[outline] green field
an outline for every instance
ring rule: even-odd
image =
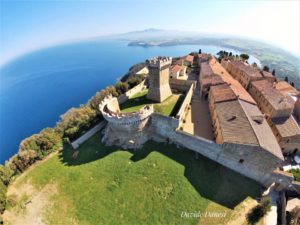
[[[177,112],[179,109],[184,97],[184,95],[176,95],[174,94],[161,103],[156,103],[151,100],[147,99],[147,96],[148,90],[145,90],[135,95],[130,98],[120,106],[122,112],[133,112],[137,111],[143,107],[143,106],[151,104],[154,104],[154,108],[155,112],[161,113],[161,114],[169,116],[175,116]]]
[[[30,184],[37,190],[35,194],[22,196],[17,199],[17,206],[8,208],[14,217],[26,214],[25,210],[19,207],[24,199],[29,200],[44,190],[47,185],[51,184],[54,188],[48,204],[44,206],[42,213],[43,220],[46,220],[46,224],[127,224],[131,225],[138,224],[197,224],[200,219],[201,224],[225,224],[236,216],[243,200],[259,196],[259,185],[255,182],[227,169],[208,159],[200,156],[199,159],[195,159],[194,154],[186,149],[179,149],[174,145],[161,144],[154,142],[148,142],[142,149],[135,152],[121,149],[116,147],[106,147],[100,141],[100,135],[96,134],[79,148],[77,157],[74,157],[74,150],[68,147],[63,151],[38,165],[17,179],[13,186],[17,193],[22,193],[26,185]],[[218,212],[225,213],[225,217],[217,218],[212,217],[194,218],[181,218],[181,212]]]

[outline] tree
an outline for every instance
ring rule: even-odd
[[[255,224],[265,215],[271,210],[271,199],[268,197],[263,197],[260,203],[251,210],[247,215],[247,220],[249,224]]]
[[[295,87],[295,86],[294,82],[291,82],[291,86],[294,87]]]
[[[200,48],[198,53],[201,54],[202,54],[202,50]]]
[[[265,65],[263,68],[263,71],[269,72],[269,67]]]
[[[229,56],[232,57],[232,52],[231,53],[230,51]]]
[[[275,69],[272,70],[272,75],[275,76],[276,74],[275,73]]]
[[[61,116],[61,120],[56,124],[55,130],[64,138],[68,138],[72,140],[80,136],[81,133],[85,130],[91,127],[91,126],[96,119],[97,115],[96,111],[91,108],[91,107],[84,105],[83,105],[79,108],[72,108],[66,112],[66,113]]]
[[[7,186],[9,184],[11,179],[13,175],[13,171],[7,166],[0,165],[0,183],[2,180],[3,184],[5,184]]]
[[[287,75],[284,79],[284,81],[289,82]]]
[[[240,56],[242,59],[244,61],[249,59],[249,55],[248,55],[244,53],[243,53],[241,54],[240,55]]]
[[[119,95],[123,94],[127,91],[129,90],[129,86],[128,83],[122,82],[117,82],[115,86],[116,90],[117,91]]]
[[[252,65],[253,67],[257,68],[258,66],[256,62],[253,62]]]

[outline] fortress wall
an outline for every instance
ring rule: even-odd
[[[189,80],[173,79],[169,79],[169,83],[172,90],[173,89],[177,90],[181,92],[185,92],[189,91],[191,85],[194,84],[194,87],[196,82],[196,81]]]
[[[71,143],[71,147],[72,145],[73,149],[77,149],[79,146],[79,145],[83,143],[103,128],[104,128],[107,123],[106,121],[101,121],[101,122],[87,132],[77,139]]]
[[[188,110],[188,108],[190,105],[192,99],[194,87],[194,84],[192,84],[189,89],[189,90],[186,94],[184,101],[183,101],[181,106],[176,116],[177,120],[178,118],[181,124],[182,123],[184,118],[185,118],[186,114]]]
[[[146,89],[145,83],[146,81],[146,79],[139,84],[134,87],[126,92],[126,93],[119,96],[118,95],[118,100],[119,104],[121,104],[128,100],[129,98],[142,91],[145,89]]]

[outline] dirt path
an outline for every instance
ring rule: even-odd
[[[3,217],[5,224],[22,225],[41,225],[45,224],[42,217],[43,212],[46,207],[50,205],[50,198],[54,195],[58,193],[57,187],[53,184],[48,184],[40,190],[38,190],[29,182],[24,183],[21,188],[17,186],[19,181],[31,171],[39,165],[44,162],[48,160],[59,152],[55,152],[47,156],[44,160],[37,162],[31,166],[19,176],[9,185],[7,193],[8,199],[13,199],[15,206],[9,208],[4,212]]]
[[[47,184],[44,188],[39,191],[34,188],[30,183],[22,184],[22,188],[17,189],[13,186],[10,187],[8,191],[8,197],[13,197],[16,202],[16,206],[9,209],[4,212],[3,217],[5,224],[24,225],[44,225],[45,223],[43,217],[43,213],[46,208],[52,204],[50,200],[52,196],[58,194],[57,187],[53,184]]]

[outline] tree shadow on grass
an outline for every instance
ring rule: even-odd
[[[177,162],[185,167],[185,176],[201,196],[212,201],[231,209],[235,208],[241,202],[248,197],[255,198],[259,196],[259,191],[260,187],[258,183],[235,172],[203,156],[199,155],[197,160],[193,152],[185,148],[179,148],[173,144],[159,143],[150,141],[145,144],[143,148],[135,151],[131,150],[125,150],[132,154],[130,160],[134,162],[138,162],[146,158],[153,152],[157,152]],[[117,151],[125,151],[117,146],[108,147],[101,143],[99,134],[94,136],[76,150],[69,147],[63,150],[59,155],[61,162],[68,166],[75,166],[99,160]],[[73,157],[76,151],[78,151],[77,157]]]

